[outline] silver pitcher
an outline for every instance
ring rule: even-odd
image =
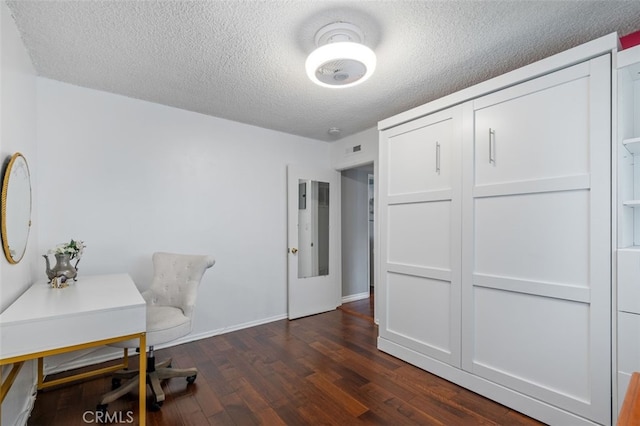
[[[75,265],[71,265],[71,255],[67,253],[55,253],[56,264],[52,269],[50,266],[49,258],[47,254],[43,255],[46,262],[46,274],[49,280],[49,284],[55,277],[61,278],[65,281],[72,278],[75,282],[77,275],[77,266],[80,259],[77,259]]]

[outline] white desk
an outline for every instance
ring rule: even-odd
[[[45,382],[43,376],[43,357],[136,338],[140,341],[140,378],[139,423],[145,424],[146,377],[146,304],[131,278],[126,274],[80,276],[77,281],[62,289],[52,289],[44,280],[33,285],[0,315],[0,365],[14,364],[12,371],[2,385],[1,397],[4,398],[24,361],[38,358],[38,389],[97,375],[120,368],[129,362],[125,356],[125,364],[54,381]]]

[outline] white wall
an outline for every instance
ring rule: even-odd
[[[210,254],[216,257],[217,264],[206,273],[200,288],[194,335],[207,335],[285,317],[287,311],[286,168],[289,163],[329,167],[329,144],[151,103],[40,78],[38,82],[38,147],[41,160],[38,171],[40,239],[39,250],[43,252],[57,243],[74,238],[84,240],[87,248],[79,266],[80,286],[83,274],[129,272],[141,290],[147,287],[151,277],[151,254],[157,250]]]
[[[1,37],[0,104],[0,153],[4,170],[9,159],[14,152],[21,152],[27,159],[33,182],[37,173],[36,152],[36,76],[29,57],[24,47],[6,4],[1,1]],[[16,265],[9,264],[2,254],[0,265],[2,283],[0,290],[0,312],[9,305],[32,283],[34,268],[37,261],[37,222],[30,231],[30,237],[24,259]]]
[[[6,3],[0,2],[0,156],[4,170],[11,155],[20,151],[26,158],[30,168],[33,183],[37,172],[36,133],[36,76],[29,57],[23,45]],[[33,281],[38,262],[37,247],[38,230],[39,224],[34,220],[27,246],[27,250],[21,262],[15,265],[8,263],[3,254],[0,254],[0,311],[2,311],[24,292]],[[0,422],[5,425],[24,424],[32,401],[30,397],[35,382],[34,363],[30,362],[24,366],[2,405]],[[2,375],[3,380],[10,369],[5,368]],[[34,193],[34,211],[37,205],[36,197]]]
[[[374,127],[331,143],[331,167],[337,170],[343,170],[378,161],[378,143],[379,137],[377,128]],[[359,146],[361,151],[353,152],[353,148]]]

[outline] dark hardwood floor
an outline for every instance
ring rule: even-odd
[[[363,299],[341,305],[339,309],[349,314],[354,315],[367,320],[372,323],[374,323],[374,301],[373,290],[372,290],[368,299]]]
[[[350,303],[335,311],[291,321],[283,320],[157,351],[156,356],[159,360],[171,356],[175,367],[198,366],[199,373],[195,384],[187,386],[185,379],[172,379],[165,383],[166,400],[160,412],[147,412],[147,424],[175,426],[222,425],[464,425],[490,424],[507,425],[538,425],[536,421],[377,350],[376,345],[377,329],[372,320],[373,300],[364,300]],[[39,393],[28,425],[85,425],[96,420],[93,412],[101,394],[109,390],[111,382],[108,376]],[[137,397],[133,395],[108,405],[110,418],[114,424],[128,424],[131,412],[137,419]]]

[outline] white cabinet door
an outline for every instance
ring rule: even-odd
[[[610,108],[610,57],[607,55],[486,96],[473,101],[473,121],[464,154],[463,241],[463,333],[462,364],[464,369],[509,388],[603,424],[611,422],[611,305]]]
[[[460,205],[461,183],[460,159],[461,151],[461,107],[457,107],[381,132],[380,193],[380,238],[382,258],[381,287],[384,302],[380,310],[380,336],[421,353],[455,366],[460,366],[460,253],[461,209]]]

